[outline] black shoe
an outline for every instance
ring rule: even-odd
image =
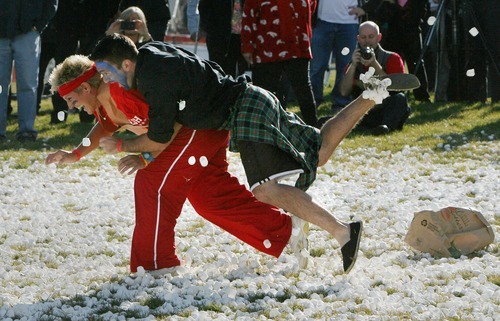
[[[389,133],[390,131],[390,129],[385,125],[379,125],[371,130],[371,133],[376,136],[384,135]]]
[[[350,230],[350,239],[341,249],[342,256],[343,260],[343,269],[346,274],[350,272],[356,262],[359,245],[362,232],[362,221],[357,221],[359,222],[354,222],[349,224]]]
[[[418,78],[413,74],[399,73],[389,74],[380,77],[379,79],[382,80],[387,78],[391,79],[391,85],[387,86],[387,91],[403,91],[415,89],[420,87],[420,82]]]
[[[32,142],[36,141],[37,136],[37,132],[33,131],[29,131],[27,132],[20,132],[16,134],[16,140],[18,140],[20,142],[28,142],[26,141]]]

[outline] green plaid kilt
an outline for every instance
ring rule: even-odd
[[[234,152],[238,152],[236,141],[249,141],[274,145],[293,156],[299,163],[304,171],[296,181],[295,186],[305,191],[315,180],[318,162],[318,154],[322,140],[318,129],[307,125],[295,114],[285,111],[276,97],[260,87],[250,85],[240,94],[233,107],[230,117],[220,129],[230,130],[231,134],[229,149]]]

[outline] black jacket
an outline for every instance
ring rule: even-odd
[[[421,23],[426,15],[428,6],[428,0],[408,0],[407,4],[403,7],[401,7],[396,3],[392,3],[388,1],[380,0],[370,0],[361,6],[369,16],[369,19],[375,21],[380,26],[385,23],[389,23],[389,29],[398,30],[395,32],[405,32],[419,30]]]
[[[162,143],[169,142],[173,133],[174,122],[176,122],[193,129],[218,129],[229,117],[231,108],[234,104],[238,96],[246,87],[246,80],[242,77],[237,81],[223,72],[218,64],[204,59],[186,50],[164,42],[152,41],[140,47],[135,70],[135,81],[137,88],[141,93],[150,107],[149,112],[150,121],[149,125],[148,136],[151,140]]]
[[[58,0],[0,0],[0,38],[8,38],[12,39],[18,35],[26,33],[30,31],[35,27],[37,31],[41,33],[45,28],[50,20],[56,12],[58,4]]]

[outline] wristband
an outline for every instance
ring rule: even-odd
[[[149,163],[154,161],[154,158],[151,153],[147,152],[143,152],[142,154],[141,152],[141,156]]]
[[[146,168],[149,164],[149,162],[140,154],[138,155],[140,159],[143,163]]]
[[[117,141],[116,146],[116,150],[119,152],[123,152],[122,148],[123,140],[121,140],[121,139]]]
[[[73,154],[77,157],[77,161],[78,161],[82,158],[82,154],[81,153],[78,149],[74,149],[72,152],[72,154]]]

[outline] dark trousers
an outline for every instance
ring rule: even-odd
[[[37,93],[37,113],[41,107],[41,100],[43,93],[45,85],[44,78],[46,70],[50,61],[54,56],[55,49],[56,45],[52,43],[46,43],[42,41],[41,48],[41,52],[39,66],[38,84]]]
[[[208,46],[210,60],[215,62],[220,65],[224,72],[235,77],[242,74],[249,69],[249,67],[243,56],[241,52],[241,36],[237,34],[231,34],[229,42],[227,48],[217,48],[212,45]]]
[[[360,126],[370,128],[374,128],[380,125],[386,125],[391,130],[401,130],[404,124],[408,118],[411,112],[411,108],[408,104],[405,94],[401,93],[397,93],[383,100],[382,104],[377,105],[367,113],[360,123]]]
[[[417,64],[420,58],[422,50],[422,39],[420,31],[417,27],[414,31],[401,32],[400,30],[390,30],[385,42],[384,49],[398,53],[407,64],[409,73],[414,73]],[[422,86],[412,91],[416,100],[425,101],[429,99],[427,75],[425,69],[425,65],[422,60],[422,64],[415,75],[417,76]]]
[[[475,77],[466,77],[469,101],[485,101],[487,96],[491,96],[492,102],[498,102],[500,99],[500,42],[498,38],[498,31],[500,27],[500,1],[496,0],[474,0],[468,3],[464,10],[466,14],[463,16],[465,36],[467,40],[466,44],[470,49],[469,58],[467,70],[474,69],[475,73]],[[470,38],[467,31],[476,26],[480,31],[480,35]]]
[[[68,57],[77,53],[89,55],[99,37],[96,35],[88,35],[80,37],[71,33],[58,36],[55,43],[49,42],[42,43],[42,48],[40,62],[40,67],[38,89],[38,103],[40,103],[44,84],[43,83],[43,78],[47,65],[53,57],[56,65],[64,61]],[[56,92],[54,92],[51,97],[53,108],[51,115],[51,123],[57,123],[61,121],[58,116],[59,112],[69,110],[66,101]],[[82,109],[79,114],[80,121],[89,123],[94,121],[94,116],[87,113]]]
[[[309,125],[315,127],[317,124],[317,119],[316,106],[313,94],[311,83],[309,76],[309,59],[302,58],[300,59],[293,59],[285,61],[255,64],[252,70],[252,80],[254,85],[261,87],[271,92],[277,96],[284,109],[286,109],[286,97],[288,92],[288,88],[285,84],[290,84],[299,104],[300,109],[304,122]]]

